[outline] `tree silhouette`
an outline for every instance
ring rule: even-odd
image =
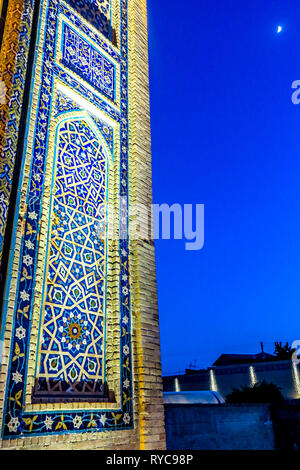
[[[274,354],[276,358],[276,360],[291,360],[292,356],[292,354],[296,351],[289,345],[288,341],[284,346],[282,343],[283,342],[275,342],[275,347]]]
[[[257,383],[252,387],[244,386],[239,389],[235,388],[234,387],[233,392],[226,397],[226,402],[230,404],[253,403],[278,403],[283,402],[284,398],[278,386],[272,383],[266,383],[264,380],[261,384]]]

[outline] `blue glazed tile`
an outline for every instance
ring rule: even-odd
[[[127,20],[127,0],[121,0],[121,114],[64,72],[54,61],[58,15],[59,11],[69,14],[65,6],[59,0],[49,0],[47,8],[42,85],[40,90],[38,115],[36,123],[33,157],[27,201],[28,210],[24,222],[24,234],[21,247],[18,284],[12,336],[2,435],[4,439],[55,433],[82,432],[127,429],[133,427],[130,309],[129,271],[128,254],[128,238],[120,239],[120,305],[121,409],[101,410],[35,412],[24,412],[26,378],[36,271],[36,263],[44,182],[46,167],[47,140],[52,102],[54,76],[58,77],[76,91],[109,114],[120,126],[121,149],[120,174],[121,186],[120,195],[128,197],[128,145]],[[86,350],[87,344],[91,344],[98,362],[90,354],[83,369],[96,379],[106,366],[99,351],[102,340],[103,325],[97,304],[103,293],[103,268],[100,261],[97,272],[92,271],[93,263],[102,259],[102,246],[92,233],[92,224],[86,223],[88,218],[96,219],[98,198],[104,197],[100,190],[104,166],[95,169],[88,159],[84,175],[77,170],[68,176],[61,171],[62,153],[59,153],[57,166],[58,178],[71,178],[67,185],[67,192],[61,185],[54,194],[57,206],[54,210],[57,235],[66,221],[65,240],[58,236],[53,254],[53,263],[49,265],[50,283],[53,276],[67,289],[62,289],[57,281],[56,292],[48,290],[45,314],[49,321],[44,332],[45,350],[41,355],[39,374],[53,372],[62,375],[61,364],[64,339],[70,354],[65,363],[65,370],[68,376],[76,380],[81,377],[83,360],[80,353]],[[86,189],[87,175],[93,173],[95,192],[87,195]],[[77,163],[81,161],[72,139],[66,144],[74,149],[68,153]],[[84,327],[91,323],[97,327],[92,341],[88,336]],[[65,305],[72,305],[72,317],[65,312],[61,315],[62,299],[66,300]],[[113,146],[112,129],[107,128],[108,145]],[[120,207],[120,217],[127,217],[127,207]],[[86,123],[73,122],[74,130],[78,131],[77,125],[85,127]],[[58,341],[50,345],[49,338],[55,334]],[[91,129],[86,129],[87,143],[91,138]],[[99,281],[89,284],[90,274]],[[115,55],[115,51],[107,44],[105,49]],[[99,121],[95,124],[104,131],[103,123]],[[85,246],[79,236],[89,240]],[[72,15],[78,26],[82,21]],[[72,271],[74,286],[68,277]],[[66,256],[60,256],[65,248]],[[81,276],[84,271],[85,277],[81,280]],[[78,145],[82,149],[86,145]],[[84,310],[88,301],[88,309]]]

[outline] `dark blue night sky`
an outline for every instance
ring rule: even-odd
[[[299,241],[300,219],[300,179],[299,166],[300,144],[300,106],[291,104],[292,82],[300,78],[300,2],[296,0],[208,0],[168,1],[148,0],[150,53],[150,76],[154,203],[205,203],[205,248],[199,252],[187,252],[183,241],[157,241],[156,248],[163,373],[172,373],[183,369],[196,359],[198,368],[209,366],[222,353],[254,353],[260,350],[259,342],[264,341],[266,350],[272,353],[274,340],[292,341],[300,338],[300,246]],[[282,34],[276,34],[277,25],[283,25]]]

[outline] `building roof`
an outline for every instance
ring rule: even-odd
[[[213,366],[223,366],[230,365],[245,364],[261,362],[272,361],[276,359],[274,355],[263,352],[260,353],[251,355],[252,354],[223,354],[214,362]]]

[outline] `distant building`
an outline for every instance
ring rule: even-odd
[[[254,386],[255,383],[264,381],[278,385],[285,399],[300,399],[300,377],[299,366],[294,363],[290,360],[282,361],[278,361],[275,356],[262,352],[261,353],[252,355],[236,354],[223,354],[214,362],[213,366],[206,369],[198,370],[187,369],[184,375],[170,376],[163,377],[163,382],[164,392],[178,392],[207,390],[216,391],[224,398],[232,392],[234,388],[239,388],[243,386]]]
[[[276,360],[275,356],[264,352],[252,355],[248,354],[223,354],[214,362],[213,366],[222,366],[242,364],[249,363],[256,363]]]

